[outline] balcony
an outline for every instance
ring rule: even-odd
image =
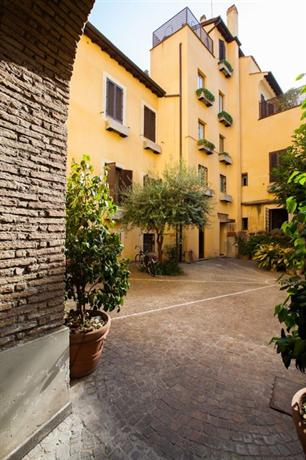
[[[301,93],[301,88],[293,88],[285,93],[273,98],[259,102],[259,119],[265,118],[270,116],[296,107],[302,104],[306,97],[306,93]]]
[[[187,6],[185,8],[153,32],[153,47],[157,46],[167,38],[175,33],[186,25],[188,25],[201,41],[206,48],[213,54],[213,41],[206,32],[193,14]]]
[[[218,65],[219,69],[225,76],[227,78],[231,77],[232,73],[233,73],[233,69],[231,65],[227,60],[223,59],[224,60],[219,61]]]
[[[214,194],[213,189],[212,189],[208,187],[207,187],[204,193],[204,195],[208,197],[212,197]]]
[[[157,144],[151,140],[149,139],[144,139],[143,144],[144,149],[149,150],[156,154],[160,154],[161,152],[161,147]]]
[[[106,130],[115,132],[121,136],[122,137],[127,137],[129,133],[129,128],[125,126],[121,123],[111,118],[108,118],[105,122],[105,128]]]
[[[206,139],[199,139],[198,142],[198,149],[202,151],[204,151],[208,154],[210,154],[214,153],[215,145],[211,142]]]
[[[232,196],[224,192],[220,192],[220,201],[230,203],[233,201]]]
[[[226,152],[221,152],[223,153],[219,153],[219,162],[222,162],[226,164],[227,165],[232,165],[232,159],[230,155]]]
[[[208,107],[212,106],[215,100],[215,96],[206,88],[200,88],[196,90],[196,94],[198,98],[198,100],[203,101],[206,106]]]
[[[227,127],[231,126],[233,122],[233,118],[232,117],[229,113],[225,111],[222,111],[218,113],[218,117],[219,121],[225,125]]]

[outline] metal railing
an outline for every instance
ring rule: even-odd
[[[294,88],[281,95],[264,101],[259,102],[259,119],[264,118],[287,110],[299,106],[306,98],[306,93],[300,93],[301,88]]]
[[[189,25],[193,31],[199,38],[208,50],[213,54],[213,40],[209,36],[195,17],[188,7],[185,8],[153,32],[153,47],[154,47],[186,25]]]

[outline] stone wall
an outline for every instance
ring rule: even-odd
[[[65,213],[64,206],[66,162],[66,130],[65,125],[68,107],[69,87],[76,47],[83,26],[94,0],[21,0],[0,0],[0,239],[0,348],[8,348],[22,341],[37,337],[61,326],[63,322]]]

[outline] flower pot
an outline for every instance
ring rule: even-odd
[[[296,393],[293,397],[291,405],[292,411],[292,416],[299,439],[304,451],[305,456],[306,454],[306,420],[302,418],[301,411],[301,407],[302,403],[306,401],[306,388],[303,388]]]
[[[110,330],[111,320],[110,316],[105,311],[93,312],[93,316],[101,316],[104,321],[107,323],[99,329],[89,332],[83,333],[85,332],[70,333],[70,374],[71,378],[78,378],[86,376],[93,372],[96,368],[102,352],[105,340]]]

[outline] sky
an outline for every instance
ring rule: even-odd
[[[238,37],[242,44],[242,49],[245,55],[253,55],[263,71],[272,71],[284,92],[292,87],[300,86],[302,82],[296,82],[295,77],[299,74],[306,71],[306,0],[235,0],[239,15],[239,30]],[[117,46],[122,51],[143,70],[150,69],[150,49],[152,45],[152,32],[187,5],[198,19],[204,14],[208,18],[220,15],[226,23],[226,9],[233,4],[233,0],[171,1],[158,0],[153,2],[148,0],[137,1],[123,0],[96,0],[89,21]]]

